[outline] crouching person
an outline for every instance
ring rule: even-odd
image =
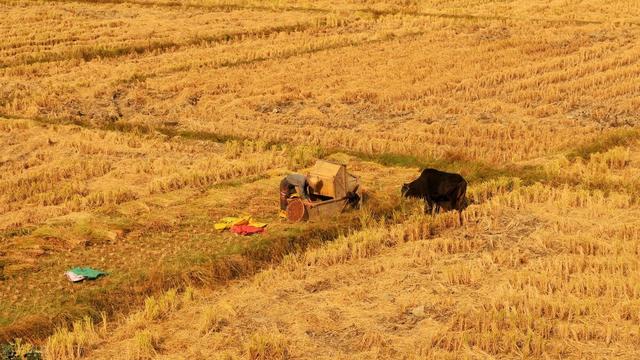
[[[286,210],[288,203],[288,199],[291,198],[294,194],[298,194],[305,203],[310,204],[310,195],[314,187],[318,180],[315,176],[306,175],[294,173],[288,175],[280,181],[280,217],[286,217]]]

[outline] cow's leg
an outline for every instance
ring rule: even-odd
[[[425,214],[430,213],[432,213],[433,209],[433,204],[434,204],[432,200],[429,196],[425,196],[424,201],[425,199]]]
[[[432,212],[432,204],[427,200],[425,200],[424,211],[425,214],[428,214]]]
[[[456,209],[458,210],[459,214],[460,225],[462,226],[463,225],[463,221],[462,212],[463,211],[465,207],[466,195],[466,186],[467,188],[466,182],[461,184],[462,185],[458,187],[454,200],[452,200],[452,206]]]

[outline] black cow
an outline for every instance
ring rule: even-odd
[[[423,170],[420,176],[412,182],[403,184],[402,189],[402,197],[409,197],[425,199],[425,213],[431,212],[434,206],[437,213],[442,207],[445,211],[456,210],[459,212],[459,217],[461,224],[463,222],[461,213],[468,205],[466,194],[467,183],[461,175],[452,173],[443,172],[435,169],[428,168]]]

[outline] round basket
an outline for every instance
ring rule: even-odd
[[[301,199],[294,199],[289,202],[286,212],[288,220],[292,222],[299,222],[305,219],[306,213],[306,209],[304,204]]]

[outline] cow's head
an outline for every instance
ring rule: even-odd
[[[401,192],[402,196],[405,197],[416,197],[415,190],[411,183],[405,183],[402,185]]]
[[[461,205],[461,210],[462,210],[466,209],[469,205],[476,204],[476,201],[473,199],[469,199],[469,198],[465,196]]]

